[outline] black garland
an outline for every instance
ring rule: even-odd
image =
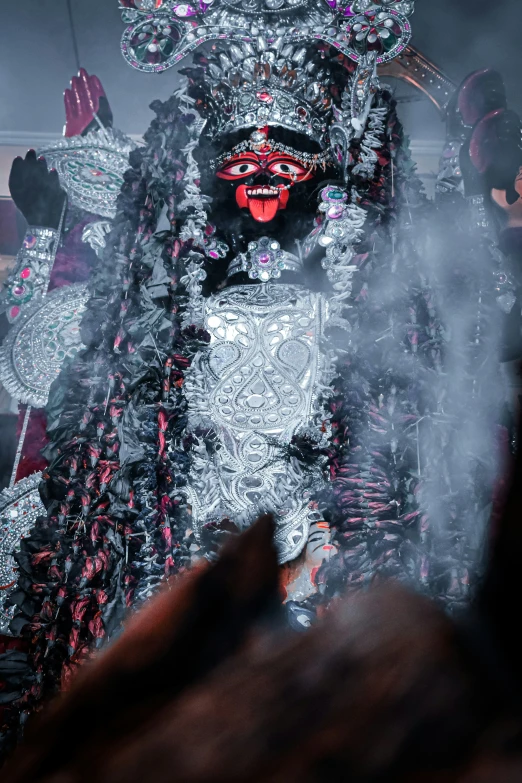
[[[118,633],[127,610],[149,595],[161,580],[188,567],[194,543],[182,490],[190,467],[191,440],[186,431],[186,405],[182,391],[184,372],[208,336],[193,328],[182,330],[179,316],[188,298],[180,282],[191,245],[177,238],[184,216],[176,207],[184,195],[187,160],[183,151],[192,140],[196,119],[181,97],[152,105],[157,116],[147,134],[145,148],[133,152],[107,251],[91,280],[91,297],[81,330],[86,349],[64,371],[53,388],[48,409],[50,444],[42,492],[48,511],[22,545],[14,632],[21,631],[28,642],[30,670],[37,674],[11,712],[11,726],[66,683],[91,650]],[[365,237],[358,249],[356,284],[350,318],[352,334],[338,345],[338,375],[330,404],[332,437],[328,455],[329,487],[316,501],[332,523],[339,552],[319,573],[320,591],[314,602],[326,602],[347,586],[363,586],[382,574],[424,585],[432,594],[447,595],[447,574],[458,568],[460,555],[431,526],[418,501],[424,486],[436,481],[443,459],[420,453],[420,431],[438,419],[443,386],[444,337],[419,238],[427,233],[427,205],[415,174],[391,96],[381,92],[378,103],[388,111],[373,178],[354,177],[356,197],[368,213]],[[160,215],[166,216],[172,229],[155,234]],[[432,444],[448,442],[447,427],[441,426]],[[362,148],[356,144],[352,150],[352,168],[357,164]],[[456,497],[448,487],[442,497]]]

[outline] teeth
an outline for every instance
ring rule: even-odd
[[[271,197],[279,196],[279,189],[270,188],[264,187],[258,187],[260,188],[247,189],[247,197],[258,196],[273,196]]]

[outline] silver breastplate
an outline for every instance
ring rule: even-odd
[[[290,454],[289,445],[296,434],[304,432],[320,444],[325,438],[324,398],[329,391],[331,357],[320,350],[327,313],[327,303],[321,294],[309,292],[297,286],[268,283],[257,285],[232,287],[208,299],[205,305],[205,327],[211,338],[209,347],[197,355],[187,376],[185,386],[189,409],[189,426],[192,431],[211,430],[213,439],[212,448],[199,437],[195,449],[188,491],[196,534],[207,524],[229,518],[240,527],[249,526],[261,512],[271,511],[276,518],[276,542],[281,563],[298,557],[306,543],[310,524],[318,515],[310,506],[310,494],[323,480],[320,462],[307,468]]]

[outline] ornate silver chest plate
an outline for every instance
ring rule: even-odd
[[[320,463],[306,469],[289,451],[290,441],[298,433],[305,433],[319,444],[326,438],[324,401],[331,378],[330,357],[319,350],[327,314],[327,303],[322,296],[296,286],[268,283],[259,285],[233,287],[206,300],[204,324],[211,337],[210,346],[197,355],[185,381],[191,431],[210,429],[214,435],[213,449],[209,449],[200,437],[196,447],[188,494],[192,509],[195,530],[198,534],[204,525],[227,517],[242,528],[251,524],[261,512],[272,511],[277,523],[276,540],[281,563],[298,556],[306,544],[310,523],[318,515],[310,507],[310,494],[323,481]]]

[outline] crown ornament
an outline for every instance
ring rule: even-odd
[[[198,99],[195,105],[210,125],[209,131],[215,137],[245,128],[272,126],[282,127],[304,134],[323,148],[326,133],[333,116],[334,103],[331,87],[329,63],[322,61],[318,51],[302,45],[285,43],[281,37],[270,43],[262,36],[257,36],[255,49],[252,43],[232,44],[225,49],[220,47],[196,60],[195,66],[181,71],[189,77],[190,91]]]
[[[320,42],[330,45],[357,63],[366,55],[371,54],[377,64],[388,62],[405,50],[411,36],[411,29],[408,17],[413,11],[413,0],[296,0],[195,0],[187,3],[176,0],[120,0],[123,19],[128,25],[123,35],[121,47],[123,55],[131,66],[144,72],[161,72],[175,65],[204,43],[211,41],[227,41],[226,46],[248,44],[256,48],[259,35],[270,46],[280,39],[282,44],[305,45]]]

